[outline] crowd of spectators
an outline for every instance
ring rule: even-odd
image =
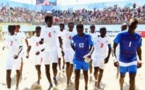
[[[97,9],[91,10],[87,10],[84,8],[85,9],[75,10],[75,11],[71,9],[65,10],[64,11],[60,10],[45,11],[42,10],[41,12],[32,11],[28,9],[20,7],[16,7],[14,8],[10,7],[10,8],[7,7],[2,4],[0,7],[0,22],[3,23],[13,22],[14,23],[25,23],[40,24],[44,24],[44,17],[49,13],[51,13],[54,17],[54,24],[58,24],[64,22],[62,23],[67,23],[70,21],[72,21],[76,23],[91,24],[119,24],[124,22],[128,22],[132,17],[136,17],[139,21],[140,24],[145,24],[145,5],[143,6],[138,6],[135,4],[134,3],[132,7],[126,7],[122,8],[116,5],[115,5],[111,7],[105,8],[101,10]]]

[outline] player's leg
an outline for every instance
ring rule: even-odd
[[[98,78],[98,74],[100,65],[100,58],[96,57],[93,59],[94,72],[95,83],[95,87],[97,87]]]
[[[98,82],[97,87],[100,88],[101,88],[100,85],[103,75],[104,70],[103,69],[99,69]]]
[[[83,70],[84,77],[85,83],[85,90],[88,90],[88,70]]]
[[[92,81],[92,68],[93,70],[92,65],[92,59],[90,62],[90,68],[89,66],[90,74],[90,81]]]
[[[128,70],[128,67],[119,66],[120,73],[120,77],[119,81],[120,85],[120,90],[123,90],[124,81],[125,75]]]
[[[73,60],[74,67],[75,71],[75,90],[79,90],[79,84],[80,74],[80,70],[81,70],[83,65],[81,64],[83,63],[77,60]]]
[[[55,51],[50,53],[52,64],[53,75],[53,79],[55,83],[56,87],[58,83],[57,82],[56,75],[57,77],[57,69],[58,59],[57,55],[58,57],[58,53]]]
[[[57,82],[56,75],[57,77],[57,63],[52,63],[53,76],[53,80],[54,80],[56,87],[58,83]]]
[[[50,85],[48,90],[49,90],[53,87],[51,79],[50,70],[50,65],[45,65],[45,71],[48,82],[49,80]]]
[[[68,81],[70,82],[67,82],[72,84],[71,78],[73,70],[73,64],[70,64],[69,66],[69,70],[68,73],[69,71],[68,77]]]
[[[6,76],[7,88],[10,89],[11,87],[11,70],[6,70]]]
[[[101,88],[100,85],[102,79],[105,66],[104,59],[101,59],[100,63],[99,70],[98,83],[97,87],[100,88]]]
[[[37,69],[37,74],[38,78],[37,83],[40,84],[41,74],[41,65],[35,65],[36,71]]]
[[[20,73],[21,78],[22,77],[23,65],[23,58],[21,58],[21,62]]]
[[[58,64],[60,72],[61,70],[61,57],[58,58]]]
[[[19,87],[19,83],[21,74],[20,70],[16,70],[16,89],[20,88]]]
[[[85,84],[85,90],[88,90],[88,73],[89,67],[89,63],[83,62],[82,61],[83,65],[82,67],[84,76]]]
[[[135,79],[137,71],[137,66],[135,65],[131,65],[133,66],[129,66],[129,78],[130,80],[129,81],[130,85],[129,90],[135,90],[136,89],[135,86]]]
[[[75,90],[79,90],[79,85],[80,73],[80,68],[79,70],[75,70]]]
[[[94,73],[95,83],[95,87],[97,87],[98,74],[99,68],[100,67],[94,67]]]
[[[129,81],[130,85],[129,90],[135,90],[135,80],[136,74],[131,74],[130,72],[129,77],[130,80]]]
[[[62,70],[64,73],[65,67],[65,59],[63,55],[63,63]]]
[[[50,58],[49,60],[50,56],[49,52],[44,52],[44,57],[45,71],[46,75],[48,82],[49,80],[50,85],[48,89],[49,90],[53,87],[51,79],[50,70],[50,65],[51,61]]]
[[[70,63],[68,62],[66,62],[66,73],[67,81],[67,85],[69,85],[69,69]]]
[[[123,86],[124,82],[125,74],[120,74],[120,81],[119,79],[120,86],[120,90],[123,90]]]

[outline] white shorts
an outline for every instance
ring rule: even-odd
[[[66,49],[65,51],[64,49],[64,54],[65,62],[70,62],[72,65],[73,63],[74,51],[71,49]]]
[[[41,65],[43,61],[43,57],[41,52],[40,55],[34,55],[33,57],[34,65]]]
[[[58,63],[58,56],[57,51],[53,51],[49,52],[50,51],[44,51],[44,64],[47,65],[51,64],[52,63]]]
[[[94,67],[99,67],[101,69],[105,69],[105,65],[104,61],[106,57],[102,57],[96,56],[93,58],[93,63]]]
[[[6,58],[6,70],[12,70],[13,68],[13,66],[16,70],[20,70],[21,66],[21,58],[19,57],[16,59],[13,58],[15,57],[9,56]]]
[[[24,56],[24,51],[22,49],[22,51],[19,55],[19,56],[21,60]]]
[[[62,56],[61,48],[58,48],[57,52],[58,56],[58,58],[61,58]]]

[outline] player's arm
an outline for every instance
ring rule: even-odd
[[[74,38],[72,38],[71,41],[71,47],[75,52],[75,47],[74,44],[75,46],[74,39]]]
[[[114,40],[113,48],[114,58],[115,56],[114,66],[117,67],[119,67],[117,66],[119,65],[117,60],[116,57],[117,59],[116,53],[116,49],[119,43],[120,43],[121,37],[121,33],[119,33]]]
[[[138,67],[139,69],[142,65],[141,60],[142,62],[142,48],[141,50],[142,43],[142,39],[140,39],[140,41],[138,43],[137,52],[139,60],[138,61]]]
[[[28,49],[29,43],[28,45],[28,41],[29,40],[25,39],[25,42]]]
[[[62,40],[60,36],[58,38],[60,46],[61,49],[62,47],[62,43],[63,45]]]
[[[108,44],[108,54],[106,58],[105,59],[105,63],[108,63],[111,53],[111,44]]]
[[[116,49],[118,45],[119,44],[115,43],[113,45],[113,54],[115,58],[117,58],[116,53]]]
[[[18,52],[14,55],[14,59],[16,59],[20,56],[19,55],[21,52],[23,48],[22,46],[19,46]]]
[[[31,46],[28,46],[27,50],[27,54],[26,58],[29,58],[29,53],[31,49]]]
[[[88,40],[90,48],[90,52],[89,53],[91,56],[94,50],[94,45],[93,47],[94,44],[92,40],[92,38],[93,37],[89,36]]]

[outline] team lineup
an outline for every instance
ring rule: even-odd
[[[142,53],[141,49],[142,43],[142,38],[139,34],[135,32],[136,28],[137,28],[138,22],[135,18],[131,19],[129,24],[122,24],[121,31],[115,37],[112,45],[110,38],[107,34],[107,28],[101,27],[98,34],[95,29],[95,25],[90,25],[90,32],[88,33],[84,31],[84,25],[80,24],[76,25],[76,34],[74,28],[75,24],[72,22],[68,22],[68,30],[65,30],[65,26],[63,23],[59,24],[59,29],[53,25],[53,16],[49,15],[45,17],[46,27],[41,29],[40,25],[36,27],[34,35],[30,38],[26,38],[25,34],[22,32],[20,32],[20,25],[8,25],[8,32],[10,33],[4,36],[5,44],[5,48],[7,48],[6,69],[6,82],[8,90],[11,90],[11,73],[14,67],[16,71],[16,90],[20,90],[19,87],[19,81],[23,74],[23,57],[29,58],[32,52],[32,57],[37,73],[37,84],[41,84],[41,66],[43,62],[45,66],[45,72],[47,79],[49,83],[47,90],[51,90],[55,86],[57,86],[61,83],[58,83],[57,75],[65,72],[66,79],[67,79],[66,83],[66,87],[70,87],[74,82],[75,90],[80,90],[79,87],[80,74],[81,70],[83,71],[85,87],[85,90],[90,90],[88,87],[88,82],[94,80],[95,82],[93,87],[97,90],[102,88],[100,84],[103,77],[103,73],[105,69],[106,64],[108,63],[111,56],[112,55],[114,59],[114,65],[118,71],[120,75],[119,83],[120,87],[120,90],[123,90],[124,80],[126,73],[129,72],[129,90],[136,90],[135,83],[135,78],[137,73],[137,69],[142,67]],[[24,43],[27,47],[28,50],[24,50]],[[73,82],[72,78],[72,74],[74,74],[75,78]],[[53,74],[51,75],[50,71],[51,67]],[[26,51],[26,56],[24,56],[24,51]]]

